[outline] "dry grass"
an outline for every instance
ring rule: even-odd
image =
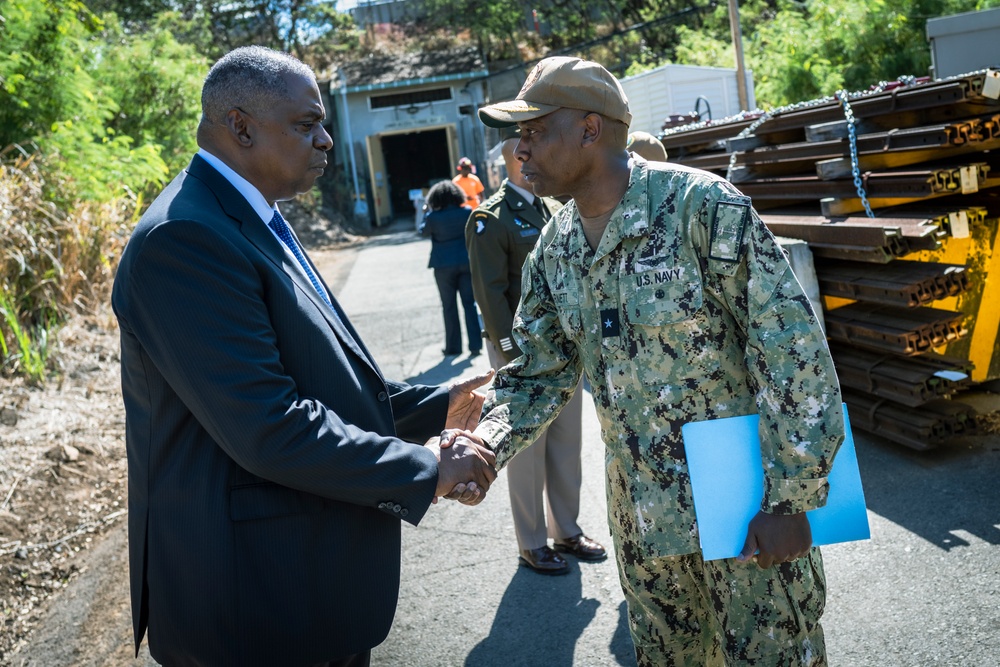
[[[63,211],[45,198],[45,177],[35,155],[30,155],[13,146],[0,152],[0,332],[0,372],[22,374],[39,383],[56,368],[50,354],[53,333],[71,313],[93,314],[108,299],[117,262],[134,220],[137,203],[133,197],[121,197],[108,202],[80,202]]]

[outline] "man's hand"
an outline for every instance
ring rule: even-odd
[[[745,562],[756,556],[756,564],[762,569],[768,568],[772,565],[797,559],[807,554],[812,545],[811,528],[804,513],[789,515],[773,515],[760,511],[750,522],[745,544],[737,560]]]
[[[480,439],[469,432],[457,434],[446,431],[442,434],[441,442],[448,442],[447,446],[436,451],[439,460],[438,483],[435,495],[457,500],[468,505],[475,505],[483,500],[491,484],[496,478],[494,453],[483,445]]]
[[[487,372],[464,380],[457,381],[449,386],[449,405],[445,425],[445,429],[452,429],[473,430],[478,423],[485,398],[485,394],[475,390],[489,383],[496,372],[491,369]]]
[[[480,491],[473,481],[467,484],[459,484],[443,497],[452,500],[456,500],[463,504],[471,505],[478,504]],[[487,449],[483,440],[472,432],[455,429],[446,429],[437,440],[437,446],[441,449],[450,448],[459,437],[463,437],[479,446]],[[481,491],[482,495],[485,496],[485,491]]]

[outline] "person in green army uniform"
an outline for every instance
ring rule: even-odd
[[[603,561],[607,555],[604,547],[584,534],[578,523],[582,477],[581,446],[582,391],[578,391],[531,447],[508,464],[508,487],[520,563],[541,574],[557,575],[570,573],[569,563],[558,552],[568,553],[583,561]],[[486,349],[492,368],[497,369],[517,358],[521,352],[511,335],[515,312],[520,299],[522,267],[552,213],[562,206],[557,200],[535,196],[520,174],[520,162],[513,156],[517,138],[503,141],[501,149],[508,175],[496,193],[470,215],[466,228],[466,245],[469,253],[473,289],[482,317],[486,339]],[[553,538],[553,547],[548,546],[548,537]]]
[[[546,58],[533,69],[515,100],[481,108],[480,119],[492,127],[518,126],[520,140],[515,153],[536,195],[572,197],[546,228],[525,265],[521,301],[512,331],[523,355],[499,371],[475,433],[448,433],[445,442],[470,438],[495,450],[499,469],[531,442],[570,398],[584,372],[591,385],[606,448],[608,514],[638,665],[826,665],[820,617],[826,600],[822,561],[804,512],[825,505],[829,486],[826,478],[845,434],[839,385],[822,329],[781,248],[741,192],[721,178],[700,170],[645,160],[624,150],[631,116],[621,84],[599,64],[572,58]],[[764,495],[760,511],[749,524],[743,552],[735,559],[702,560],[681,428],[685,422],[759,413]]]
[[[545,224],[562,205],[555,199],[535,196],[519,173],[513,174],[511,170],[520,166],[512,154],[518,138],[504,140],[501,146],[501,153],[505,163],[510,164],[507,177],[496,192],[471,214],[465,230],[465,239],[472,267],[474,291],[485,327],[485,334],[501,354],[503,364],[513,360],[520,355],[520,350],[510,336],[515,312],[521,296],[520,286],[523,264],[536,243]],[[510,186],[512,182],[523,190],[525,194]]]

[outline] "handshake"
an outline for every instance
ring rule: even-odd
[[[496,478],[495,455],[472,431],[478,423],[485,397],[478,389],[490,382],[495,372],[491,370],[483,374],[451,384],[449,388],[449,406],[444,430],[437,442],[438,470],[438,481],[434,502],[440,497],[456,500],[467,505],[476,505],[484,499],[490,485]]]
[[[440,497],[458,501],[467,505],[476,505],[483,500],[492,482],[496,479],[495,454],[485,446],[481,439],[468,430],[446,429],[439,438],[437,454],[439,459],[437,487],[434,502]]]

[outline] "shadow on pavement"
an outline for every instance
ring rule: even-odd
[[[945,551],[970,544],[954,531],[963,531],[994,545],[1000,545],[1000,530],[994,525],[1000,522],[1000,495],[996,491],[1000,470],[1000,441],[993,439],[979,439],[976,444],[917,452],[871,434],[856,433],[857,449],[867,507],[871,511],[917,535]]]
[[[414,376],[405,379],[405,383],[412,384],[437,385],[446,384],[459,377],[473,366],[472,358],[467,355],[461,356],[450,356],[442,358],[437,364]]]
[[[519,567],[508,585],[499,605],[489,636],[475,646],[466,658],[465,667],[504,667],[525,666],[570,667],[586,663],[575,659],[574,653],[579,639],[585,629],[593,620],[600,602],[594,598],[581,599],[582,591],[580,564],[573,560],[569,575],[550,577],[537,574],[524,567]],[[627,626],[624,601],[620,609],[618,627],[613,636],[611,649],[618,665],[629,666],[635,665],[634,654]]]
[[[634,667],[636,664],[634,646],[632,642],[628,626],[627,603],[623,601],[619,605],[619,621],[617,625],[609,647],[612,654],[620,665],[624,667]]]

